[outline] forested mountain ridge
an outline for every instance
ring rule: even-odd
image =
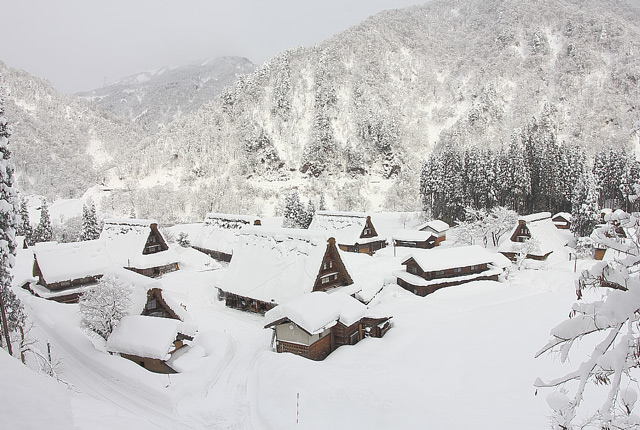
[[[21,192],[64,198],[78,197],[94,184],[105,184],[115,177],[123,178],[132,176],[135,172],[127,169],[132,165],[128,161],[130,152],[136,149],[146,134],[130,121],[115,118],[78,97],[58,92],[48,81],[9,67],[0,62],[0,73],[6,113],[12,132],[10,147],[16,167],[17,186]]]
[[[532,118],[548,115],[558,142],[579,143],[592,153],[600,146],[636,145],[639,117],[638,99],[640,34],[638,10],[620,2],[548,0],[525,3],[511,0],[469,1],[433,1],[422,6],[383,12],[313,48],[288,50],[223,92],[219,99],[193,114],[179,119],[161,132],[155,143],[165,158],[165,167],[182,170],[180,177],[200,182],[200,178],[223,175],[271,177],[280,181],[304,177],[310,195],[323,184],[348,181],[366,197],[375,191],[368,185],[372,177],[394,179],[400,171],[408,174],[401,180],[415,183],[420,164],[435,146],[451,144],[493,146],[508,142],[514,130],[525,127]],[[338,187],[328,185],[337,199]]]
[[[256,66],[247,59],[240,57],[224,56],[198,63],[175,68],[165,68],[151,72],[144,72],[123,78],[104,87],[88,92],[77,94],[116,116],[129,119],[153,134],[178,117],[192,112],[205,103],[210,101],[220,94],[223,88],[234,83],[238,76],[254,71]]]
[[[128,184],[109,204],[126,214],[133,203],[140,217],[164,212],[178,218],[186,213],[197,219],[207,211],[270,213],[282,203],[282,192],[298,186],[302,197],[317,199],[324,193],[331,209],[413,209],[420,206],[418,187],[421,165],[433,150],[445,145],[495,147],[509,143],[512,135],[526,129],[534,118],[549,126],[555,141],[584,147],[590,155],[600,146],[622,146],[635,149],[638,143],[640,66],[640,17],[638,9],[620,1],[541,0],[525,3],[513,0],[433,1],[424,5],[380,13],[314,47],[294,49],[280,54],[249,75],[242,76],[212,101],[164,126],[157,134],[141,139],[127,139],[132,148],[122,170],[131,172]],[[118,144],[105,150],[113,157]]]

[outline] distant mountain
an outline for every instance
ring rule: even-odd
[[[12,130],[10,145],[16,167],[18,189],[23,192],[63,198],[78,197],[94,184],[106,184],[114,179],[131,177],[134,173],[129,162],[131,152],[138,150],[146,134],[130,121],[117,118],[97,108],[87,101],[59,92],[47,81],[19,70],[13,69],[0,62],[0,86],[3,90],[6,115]]]
[[[88,92],[77,94],[116,116],[131,120],[153,134],[172,121],[195,110],[220,94],[223,88],[234,83],[238,76],[253,72],[257,67],[247,59],[240,57],[224,56],[196,64],[175,68],[165,68],[152,72],[144,72],[121,79],[104,87]]]

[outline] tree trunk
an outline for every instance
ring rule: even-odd
[[[5,307],[4,298],[2,294],[2,288],[0,288],[0,316],[2,319],[3,330],[5,338],[7,343],[8,351],[11,356],[13,355],[12,346],[10,338],[10,334],[8,328],[8,324],[7,320]]]

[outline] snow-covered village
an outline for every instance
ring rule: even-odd
[[[0,6],[7,35],[0,47],[0,423],[2,429],[408,429],[640,429],[640,295],[640,0],[374,0],[357,4],[328,0],[321,5],[247,0],[234,5],[196,0],[187,8],[164,0],[85,4],[28,0]]]

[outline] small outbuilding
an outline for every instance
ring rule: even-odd
[[[570,229],[572,220],[572,214],[565,212],[560,212],[552,216],[552,220],[557,229],[565,230]]]
[[[392,239],[395,247],[404,247],[413,248],[430,249],[438,245],[436,234],[430,231],[408,230],[401,230],[393,234]]]
[[[477,245],[460,247],[425,250],[417,251],[406,258],[401,264],[407,267],[404,271],[396,271],[392,273],[397,279],[397,283],[403,288],[420,296],[424,296],[444,287],[458,285],[468,282],[480,280],[490,280],[497,281],[504,270],[510,263],[506,258],[499,254],[493,253]]]
[[[437,246],[446,239],[446,235],[450,227],[447,223],[441,220],[436,219],[424,223],[417,227],[417,231],[429,232],[433,234],[436,238],[435,242],[436,246]]]
[[[329,235],[335,238],[337,244],[341,250],[349,252],[366,253],[372,255],[378,250],[384,248],[387,244],[386,239],[379,236],[373,224],[371,217],[364,213],[356,212],[317,211],[308,229],[319,230],[324,230]]]

